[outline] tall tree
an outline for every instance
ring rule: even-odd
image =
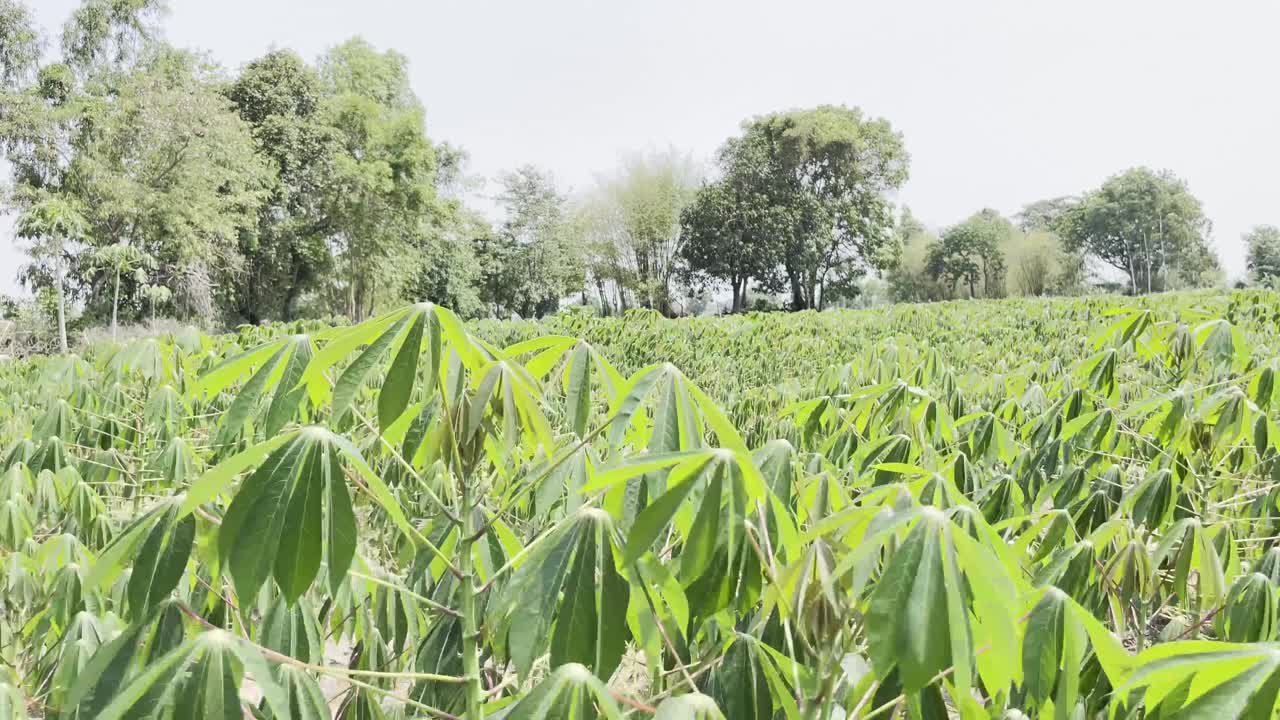
[[[93,263],[107,270],[112,276],[112,292],[111,331],[113,340],[118,338],[119,318],[118,314],[120,297],[121,279],[128,273],[136,273],[134,279],[139,291],[140,297],[147,298],[141,291],[147,288],[157,287],[150,284],[148,271],[155,268],[154,258],[136,247],[123,243],[118,243],[97,248],[92,259]]]
[[[259,154],[265,157],[271,170],[270,190],[258,213],[256,227],[239,239],[246,271],[236,281],[233,303],[240,320],[255,323],[268,318],[291,319],[297,315],[299,302],[304,293],[316,288],[332,269],[332,257],[327,242],[335,223],[326,212],[339,145],[336,130],[325,122],[321,111],[324,95],[319,75],[291,51],[277,50],[249,63],[225,92],[240,116],[249,126]]]
[[[268,180],[268,169],[256,153],[249,130],[217,88],[217,72],[191,53],[158,47],[120,83],[111,101],[97,110],[79,139],[63,185],[65,191],[81,199],[94,246],[131,245],[156,260],[159,269],[154,281],[169,287],[186,314],[211,319],[220,314],[225,290],[233,286],[243,266],[237,243],[241,234],[253,229]],[[92,290],[89,308],[99,307],[102,315],[111,307],[96,300],[111,295],[102,291],[117,278],[88,265],[79,280]],[[122,300],[134,318],[143,314],[142,283],[123,277]]]
[[[909,159],[901,137],[884,119],[867,119],[859,109],[840,106],[821,106],[813,109],[772,114],[755,118],[744,125],[744,138],[751,143],[759,143],[768,157],[772,181],[761,186],[770,204],[786,213],[780,262],[782,282],[789,286],[794,309],[819,308],[827,299],[856,291],[855,280],[876,262],[895,225],[890,196],[907,180]]]
[[[695,196],[700,174],[696,164],[686,155],[670,149],[666,152],[634,155],[627,158],[617,174],[603,181],[598,189],[591,217],[596,226],[587,233],[590,243],[597,245],[596,255],[617,266],[613,278],[621,283],[620,293],[631,292],[641,306],[669,314],[673,312],[672,282],[677,276],[682,245],[681,214]]]
[[[365,318],[380,302],[397,299],[414,279],[420,265],[415,261],[429,237],[431,226],[445,210],[436,192],[436,150],[425,134],[424,110],[408,85],[406,58],[392,51],[381,52],[357,37],[334,48],[320,61],[320,73],[329,95],[324,104],[324,119],[336,132],[340,150],[335,157],[331,192],[327,194],[326,212],[332,220],[332,241],[340,268],[337,288],[345,297],[346,314],[355,319]]]
[[[970,298],[979,297],[979,287],[983,297],[1000,297],[1004,295],[1006,268],[1002,248],[1014,227],[994,210],[985,209],[945,231],[939,241],[930,246],[927,263],[928,273],[936,280],[945,280],[954,291],[959,283],[966,284]]]
[[[1130,289],[1134,294],[1163,290],[1176,278],[1193,283],[1204,270],[1216,267],[1216,260],[1207,242],[1210,225],[1200,204],[1183,181],[1167,171],[1156,172],[1145,168],[1135,168],[1107,179],[1100,188],[1089,192],[1061,214],[1053,226],[1069,249],[1083,252],[1122,272],[1128,277]]]
[[[882,248],[876,263],[884,269],[890,296],[895,302],[924,302],[941,300],[950,297],[953,292],[952,288],[931,275],[928,268],[929,252],[939,239],[922,224],[907,207],[903,207],[889,243]]]
[[[718,178],[700,188],[693,203],[686,208],[682,216],[683,236],[681,254],[694,278],[717,280],[728,284],[732,295],[731,310],[738,313],[746,308],[748,287],[752,280],[765,281],[775,271],[784,248],[780,241],[786,229],[785,209],[771,202],[774,196],[769,186],[776,181],[767,148],[759,135],[729,139],[717,154]]]
[[[1244,237],[1247,246],[1246,265],[1255,282],[1273,285],[1280,281],[1280,228],[1269,225],[1261,225],[1253,228]]]
[[[14,179],[10,208],[23,213],[36,198],[58,197],[81,213],[87,227],[83,252],[67,262],[69,290],[85,301],[88,314],[103,317],[116,303],[104,300],[111,275],[90,261],[95,248],[125,243],[155,258],[162,265],[159,278],[188,308],[210,317],[214,314],[216,292],[239,266],[234,242],[257,203],[262,176],[248,133],[215,89],[221,79],[212,67],[193,54],[172,50],[158,41],[155,22],[165,7],[157,0],[84,0],[68,19],[61,36],[61,61],[44,64],[28,50],[6,52],[3,77],[11,79],[0,103],[0,134]],[[0,20],[5,38],[25,37],[10,0]],[[121,278],[121,308],[140,309],[137,284]],[[49,273],[33,272],[27,278],[49,278]]]
[[[56,295],[59,344],[63,354],[68,351],[66,314],[67,308],[65,288],[67,262],[74,245],[85,240],[86,224],[80,213],[66,201],[56,196],[43,195],[28,204],[18,219],[16,227],[18,237],[30,240],[33,244],[27,249],[33,259],[46,262],[52,271],[54,288]]]
[[[65,62],[82,77],[86,77],[120,71],[146,52],[151,42],[159,36],[159,20],[167,11],[167,3],[163,0],[82,0],[63,27],[61,39],[62,54]]]
[[[9,90],[21,87],[31,82],[38,67],[41,50],[41,40],[29,8],[16,0],[0,0],[0,89]]]
[[[1018,227],[1025,232],[1030,232],[1040,230],[1051,230],[1066,211],[1079,201],[1075,197],[1063,196],[1039,200],[1025,205],[1015,217]]]
[[[482,236],[478,245],[483,273],[482,297],[501,313],[515,312],[524,317],[542,316],[557,309],[562,298],[583,287],[581,261],[567,216],[567,199],[557,190],[552,175],[532,166],[524,166],[499,178],[502,190],[497,199],[507,214],[496,232],[488,236]]]

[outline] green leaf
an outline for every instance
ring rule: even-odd
[[[607,687],[584,667],[578,664],[569,664],[557,668],[504,716],[502,720],[598,720],[622,720],[623,716]]]
[[[579,343],[570,355],[564,378],[569,426],[578,437],[585,437],[587,424],[591,413],[591,402],[590,391],[592,362],[589,351],[585,343]]]
[[[565,582],[562,603],[559,609],[551,642],[551,662],[554,667],[570,662],[580,662],[600,677],[608,678],[618,666],[623,654],[627,637],[625,620],[629,598],[627,583],[616,570],[611,541],[612,525],[606,513],[599,510],[587,510],[582,513],[584,527],[581,541]]]
[[[204,503],[212,500],[222,493],[238,474],[257,464],[279,447],[295,439],[299,431],[292,431],[269,439],[248,448],[224,460],[208,470],[193,484],[186,494],[179,511],[182,516],[188,515]]]
[[[393,322],[387,330],[378,335],[365,349],[344,371],[335,383],[333,393],[331,423],[335,426],[340,425],[355,399],[356,393],[363,385],[375,366],[379,363],[410,318],[406,313]]]
[[[195,530],[195,518],[189,515],[179,518],[177,504],[170,503],[169,508],[157,523],[153,525],[143,541],[130,576],[128,586],[129,610],[131,617],[136,621],[146,615],[152,607],[170,595],[185,571],[194,544]]]
[[[707,467],[713,456],[709,454],[688,461],[677,467],[670,475],[668,491],[649,504],[637,517],[629,533],[623,560],[625,566],[631,566],[652,547],[684,501],[696,486],[696,477]]]
[[[312,345],[309,337],[305,335],[294,336],[290,346],[292,350],[279,381],[267,412],[263,435],[270,437],[278,433],[294,416],[307,390],[301,384],[306,368],[312,357]]]
[[[355,524],[339,459],[339,444],[335,436],[322,428],[310,427],[303,430],[287,444],[275,450],[243,484],[228,509],[218,533],[219,552],[226,562],[242,602],[252,599],[268,576],[273,575],[289,603],[297,599],[314,581],[323,555],[328,556],[331,585],[343,579],[354,554]]]
[[[948,590],[943,572],[942,533],[947,521],[937,509],[926,508],[902,545],[894,554],[871,596],[866,621],[870,653],[876,673],[883,678],[896,666],[906,694],[915,693],[930,683],[935,675],[951,665],[952,647],[948,613]]]
[[[429,317],[428,312],[414,312],[411,321],[398,350],[388,370],[378,397],[378,409],[379,429],[385,431],[404,411],[409,401],[418,370],[420,348],[424,329]],[[428,367],[433,366],[429,359]],[[434,376],[428,380],[434,382]]]
[[[281,345],[279,349],[269,358],[240,390],[223,416],[214,444],[218,446],[231,445],[239,437],[251,412],[258,402],[277,369],[281,367],[289,350],[289,345]]]

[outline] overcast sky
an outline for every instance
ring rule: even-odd
[[[826,103],[857,105],[901,130],[912,157],[910,177],[899,198],[930,226],[949,225],[986,206],[1011,214],[1035,199],[1077,193],[1132,165],[1171,169],[1187,181],[1214,223],[1213,243],[1230,275],[1243,273],[1242,233],[1257,223],[1280,224],[1276,174],[1280,168],[1279,3],[1257,0],[1215,3],[1191,0],[982,1],[924,0],[837,1],[651,0],[642,3],[559,0],[172,0],[165,33],[174,45],[204,48],[231,70],[273,47],[290,47],[309,59],[355,33],[408,56],[413,87],[427,108],[428,135],[466,148],[472,173],[488,176],[524,163],[541,164],[569,188],[584,189],[628,151],[675,146],[705,159],[752,114]],[[28,0],[45,29],[55,31],[78,0]],[[17,259],[7,221],[0,230],[0,289],[12,290]]]

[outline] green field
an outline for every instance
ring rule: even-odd
[[[131,718],[624,718],[763,720],[892,717],[1273,717],[1280,688],[1277,603],[1280,598],[1280,441],[1274,376],[1280,364],[1280,293],[1242,291],[898,305],[874,309],[670,320],[645,310],[610,319],[569,312],[540,321],[464,323],[445,308],[417,304],[352,326],[272,325],[209,338],[196,331],[0,365],[0,717]]]

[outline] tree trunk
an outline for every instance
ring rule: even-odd
[[[120,269],[118,266],[115,273],[114,283],[112,318],[112,337],[113,341],[117,341],[118,329],[118,308],[120,280]]]
[[[800,278],[795,274],[789,272],[789,280],[791,285],[792,295],[792,309],[796,311],[807,309],[807,304],[804,296],[804,292]]]
[[[64,273],[62,267],[62,261],[60,257],[55,263],[56,270],[58,310],[58,325],[61,353],[65,355],[68,351],[68,345],[65,316],[65,306]]]
[[[612,308],[607,304],[608,302],[604,280],[597,278],[596,283],[601,312],[602,317],[612,315]]]

